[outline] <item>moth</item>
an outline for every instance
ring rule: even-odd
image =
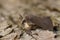
[[[32,15],[28,15],[26,16],[25,17],[25,18],[22,23],[23,24],[28,25],[26,24],[30,25],[30,26],[28,26],[29,27],[25,29],[31,29],[37,27],[35,28],[40,28],[44,30],[53,30],[53,24],[51,18],[47,16],[48,17],[43,17]],[[31,25],[33,25],[32,27]],[[26,27],[28,27],[26,26],[24,26]]]

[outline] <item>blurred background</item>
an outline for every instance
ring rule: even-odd
[[[60,40],[60,0],[0,0],[0,40]],[[53,26],[57,26],[57,32],[56,33],[50,32],[50,31],[39,30],[38,28],[37,30],[34,31],[32,31],[32,35],[35,37],[32,37],[26,33],[24,32],[23,33],[20,27],[22,27],[21,23],[24,17],[25,17],[25,15],[28,15],[28,14],[33,14],[33,15],[36,15],[41,17],[41,16],[44,16],[44,17],[46,16],[47,17],[47,16],[50,16],[51,19],[53,24]],[[56,37],[54,35],[56,35],[56,34],[59,35],[57,38],[53,38]],[[34,33],[38,33],[38,36],[36,36],[37,34],[36,35],[33,35]],[[46,35],[44,35],[45,33]],[[47,37],[47,35],[49,36]],[[22,36],[21,38],[20,36]],[[49,37],[50,39],[48,39]],[[37,39],[34,39],[37,38]],[[41,35],[39,36],[39,35]],[[50,36],[50,35],[52,35]],[[42,36],[44,36],[42,37]],[[41,32],[40,31],[41,31]],[[40,32],[40,33],[39,32]],[[47,33],[47,34],[46,33]],[[23,34],[23,35],[22,35]],[[51,38],[50,37],[51,37]],[[27,39],[28,38],[28,39]]]

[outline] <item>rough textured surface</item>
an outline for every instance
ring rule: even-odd
[[[0,40],[60,40],[60,0],[0,0]],[[54,31],[52,30],[52,31],[49,31],[49,29],[48,30],[44,30],[40,28],[35,28],[35,30],[29,30],[30,28],[33,28],[34,29],[34,27],[38,27],[39,25],[45,26],[45,29],[46,27],[49,27],[51,30],[49,23],[47,24],[47,26],[44,24],[43,23],[45,23],[44,19],[45,20],[44,17],[48,17],[49,16],[51,19],[48,20],[51,20],[50,22],[51,22],[51,25],[53,25],[54,27],[56,27],[56,28],[54,28]],[[31,22],[29,21],[29,23],[27,23],[27,21],[24,24],[22,24],[23,20],[25,20],[25,17],[28,15],[29,16],[29,15],[34,15],[39,17],[43,17],[43,18],[40,24],[40,18],[36,18],[36,19],[34,19],[35,17],[30,20],[34,19],[32,22],[33,22],[33,23],[30,24],[33,24],[32,27],[31,27],[31,25],[29,24]],[[36,25],[33,24],[34,22]],[[46,23],[47,23],[47,20],[46,20]],[[26,29],[23,28],[26,27]],[[56,31],[57,28],[57,31]],[[26,29],[28,29],[26,30]],[[29,18],[29,17],[28,17]],[[28,20],[28,19],[27,19]],[[38,20],[39,19],[39,20]],[[37,21],[36,20],[37,20]],[[51,21],[52,21],[52,22]],[[37,22],[37,23],[36,23]],[[41,23],[42,23],[42,24]],[[52,27],[52,26],[51,27]],[[44,27],[43,28],[44,28]]]

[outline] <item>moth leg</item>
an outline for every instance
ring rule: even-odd
[[[24,17],[21,22],[21,24],[24,24],[26,21]]]

